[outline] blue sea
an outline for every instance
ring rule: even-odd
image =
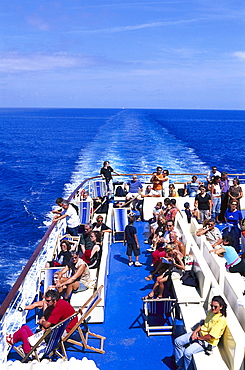
[[[48,213],[58,196],[67,196],[84,178],[98,174],[104,160],[109,160],[113,168],[120,173],[152,173],[159,164],[173,173],[206,173],[213,164],[220,170],[224,170],[230,173],[245,173],[245,111],[172,110],[80,109],[1,109],[0,114],[1,146],[0,151],[1,174],[0,193],[0,236],[1,240],[0,259],[1,272],[0,279],[0,303],[3,300],[45,232],[49,220]]]

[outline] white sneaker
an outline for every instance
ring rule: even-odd
[[[136,261],[135,264],[135,266],[139,267],[142,266],[142,265],[143,264],[138,261]]]
[[[133,262],[131,261],[127,264],[131,267],[133,264]]]

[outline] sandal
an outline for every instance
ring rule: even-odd
[[[149,281],[153,279],[151,278],[153,278],[151,274],[149,275],[146,277],[145,276],[145,280]]]
[[[11,334],[7,334],[6,337],[6,341],[9,345],[13,346],[11,345],[14,345],[13,335]]]
[[[154,299],[154,295],[152,296],[151,296],[148,294],[147,296],[141,298],[143,299],[141,300]]]

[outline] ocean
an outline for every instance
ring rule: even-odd
[[[50,221],[49,213],[57,197],[66,196],[86,177],[98,175],[104,160],[109,160],[113,168],[120,173],[152,173],[159,164],[173,173],[205,173],[215,164],[220,171],[224,170],[230,173],[245,173],[245,147],[243,136],[245,137],[245,111],[172,110],[100,109],[2,109],[0,111],[1,146],[0,151],[1,177],[0,190],[0,237],[1,241],[0,258],[1,273],[0,278],[0,302],[2,302],[43,235]]]

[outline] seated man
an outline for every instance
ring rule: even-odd
[[[56,289],[61,293],[65,288],[66,290],[64,299],[68,300],[69,297],[72,292],[78,292],[82,291],[87,290],[89,286],[91,281],[90,276],[90,272],[88,266],[86,262],[79,258],[77,252],[72,252],[71,258],[71,262],[67,265],[59,272],[58,276],[58,280],[56,283]],[[69,271],[70,269],[72,274],[70,278],[64,277],[62,276]]]
[[[91,223],[86,223],[84,228],[84,232],[81,234],[79,242],[79,248],[78,248],[82,255],[84,254],[87,249],[92,249],[93,245],[93,243],[90,238],[90,235],[92,231],[93,227]]]
[[[51,326],[53,326],[64,320],[76,312],[74,309],[70,304],[70,303],[60,298],[60,296],[58,292],[54,290],[50,290],[45,293],[45,299],[47,306],[49,310],[49,316],[45,318],[44,316],[39,320],[39,324],[43,330],[47,329]],[[18,331],[13,334],[8,334],[6,338],[7,342],[12,345],[21,341],[23,343],[22,347],[25,354],[27,354],[31,349],[30,342],[29,344],[28,338],[34,334],[27,325],[23,325]],[[66,332],[69,332],[74,326],[77,322],[77,317],[69,322],[66,328]]]
[[[221,244],[222,244],[222,236],[220,230],[216,227],[215,226],[215,220],[212,218],[208,220],[205,220],[203,224],[203,228],[200,229],[196,231],[196,235],[198,236],[205,235],[207,240],[212,246],[214,249]]]
[[[128,192],[126,196],[126,200],[128,201],[132,199],[133,200],[132,205],[133,203],[133,209],[135,209],[135,207],[138,199],[139,200],[141,196],[139,193],[139,189],[140,191],[143,187],[143,186],[140,180],[138,180],[136,175],[132,175],[132,180],[129,180],[126,185],[128,186]]]
[[[161,196],[158,191],[154,190],[151,186],[152,185],[147,185],[145,192],[145,194],[143,194],[143,189],[141,189],[141,196],[142,198],[147,197],[159,197]]]
[[[189,195],[187,196],[194,197],[197,195],[199,188],[199,186],[203,183],[198,180],[197,181],[197,176],[193,175],[195,176],[192,176],[192,180],[191,181],[186,183],[185,186],[184,196]]]

